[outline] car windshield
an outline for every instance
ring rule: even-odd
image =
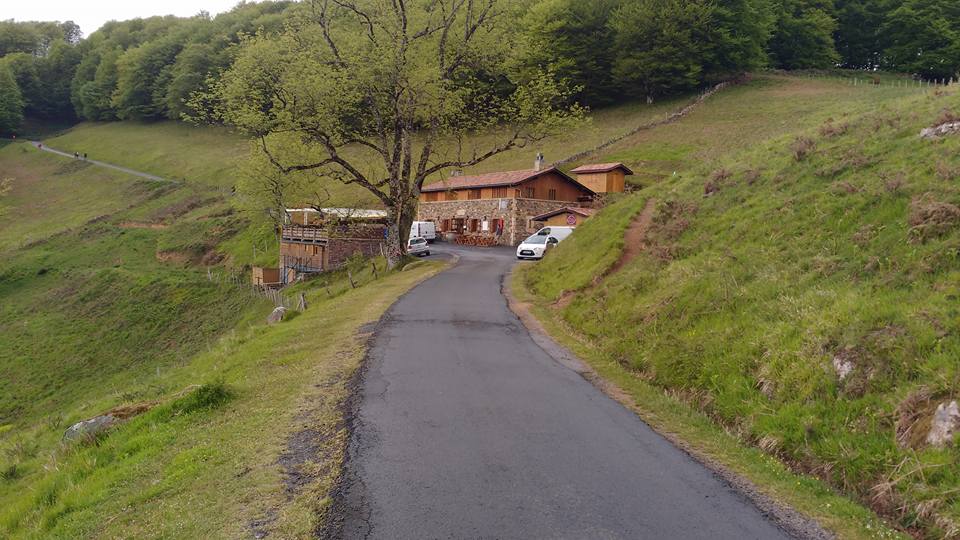
[[[547,240],[547,236],[533,235],[524,241],[525,244],[545,244]]]
[[[425,239],[421,238],[410,239],[410,244],[419,244],[424,243],[427,241]]]

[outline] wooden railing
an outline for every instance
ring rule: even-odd
[[[323,227],[315,227],[291,225],[285,225],[282,229],[282,239],[289,241],[315,242],[328,240],[328,236]]]

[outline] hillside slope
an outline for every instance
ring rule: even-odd
[[[575,328],[603,357],[712,417],[731,432],[800,470],[817,476],[927,537],[956,537],[960,532],[960,444],[937,449],[924,441],[936,406],[960,398],[960,316],[956,301],[960,292],[960,135],[932,141],[918,137],[923,128],[959,118],[960,93],[954,86],[866,108],[816,110],[816,127],[751,146],[735,135],[727,153],[612,204],[522,277],[525,284],[570,328]],[[638,256],[616,271],[608,273],[618,259],[627,223],[652,199],[656,209]],[[656,140],[652,133],[639,147],[674,151],[673,139]],[[605,161],[624,154],[600,156]]]
[[[288,305],[298,292],[306,295],[312,309],[268,329],[262,322],[274,304],[249,290],[241,272],[250,255],[251,222],[236,212],[223,190],[203,182],[157,183],[37,150],[25,143],[0,147],[0,178],[10,178],[0,197],[0,337],[0,536],[7,538],[143,537],[234,537],[271,532],[283,538],[305,535],[319,525],[329,487],[338,473],[343,430],[340,406],[349,394],[348,383],[361,358],[364,340],[356,338],[361,326],[377,319],[396,296],[438,268],[439,264],[425,264],[404,273],[373,273],[370,267],[354,270],[355,291],[341,274],[285,292]],[[67,426],[107,412],[134,418],[90,442],[67,443],[61,439]],[[162,129],[155,140],[164,145]]]

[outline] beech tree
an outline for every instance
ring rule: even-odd
[[[23,119],[23,100],[15,78],[7,66],[0,64],[0,134],[7,135],[15,132],[20,125]]]
[[[516,3],[497,0],[310,0],[304,3],[288,30],[276,37],[260,35],[245,41],[235,62],[215,86],[216,117],[253,135],[265,157],[279,172],[314,171],[320,182],[338,182],[366,189],[386,208],[389,218],[386,241],[388,265],[394,266],[401,260],[421,187],[427,178],[450,170],[471,167],[501,153],[531,145],[565,129],[582,114],[580,108],[569,105],[569,90],[549,72],[532,73],[522,80],[505,72],[515,43]],[[296,151],[285,150],[284,145],[297,145]]]

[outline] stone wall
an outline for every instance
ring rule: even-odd
[[[328,233],[327,250],[327,269],[335,269],[341,267],[351,255],[358,251],[365,256],[379,256],[381,252],[381,245],[384,241],[386,227],[381,224],[372,224],[360,223],[358,224],[348,224],[334,225],[327,228]]]
[[[499,242],[502,245],[516,245],[540,228],[530,221],[532,217],[556,209],[577,204],[566,201],[554,201],[531,199],[508,199],[487,199],[429,202],[421,202],[418,208],[418,221],[435,221],[439,232],[444,220],[462,219],[466,220],[475,219],[481,220],[485,218],[489,220],[500,219],[504,220],[504,230]]]

